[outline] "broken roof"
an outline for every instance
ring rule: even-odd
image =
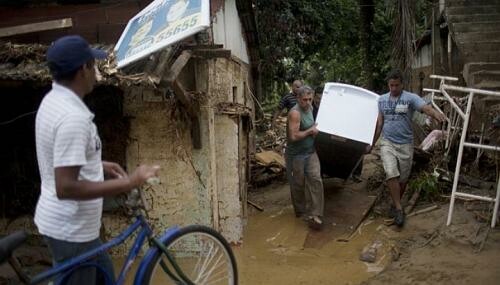
[[[45,57],[47,46],[39,44],[16,44],[8,42],[6,43],[0,43],[0,80],[36,81],[37,82],[49,84],[52,80],[46,61]],[[106,59],[98,62],[98,68],[101,74],[101,78],[98,78],[98,84],[105,85],[112,85],[120,87],[125,87],[133,85],[154,86],[154,79],[144,73],[131,74],[125,74],[116,69],[116,65],[112,51],[113,46],[93,46],[107,51],[111,55]]]

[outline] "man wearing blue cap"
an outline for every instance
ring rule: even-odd
[[[92,48],[81,36],[65,36],[55,41],[47,50],[47,62],[54,81],[51,89],[42,101],[37,113],[35,127],[37,156],[41,180],[41,192],[35,212],[35,223],[48,244],[55,264],[63,262],[101,245],[99,231],[101,226],[102,198],[126,192],[141,185],[149,178],[157,175],[158,166],[141,165],[129,176],[117,163],[101,161],[101,141],[93,121],[94,115],[83,102],[83,98],[92,91],[96,81],[95,59],[104,59],[108,55],[104,51]],[[68,284],[96,284],[98,279],[94,267],[75,271]],[[113,266],[108,254],[97,256],[95,261],[114,278]],[[104,174],[111,179],[104,182]]]

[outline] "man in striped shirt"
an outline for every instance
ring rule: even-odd
[[[129,176],[117,163],[101,161],[101,141],[93,121],[94,115],[83,102],[83,98],[92,91],[96,80],[95,59],[103,59],[107,56],[104,51],[90,48],[87,42],[79,36],[66,36],[55,41],[49,48],[47,52],[48,65],[54,81],[51,89],[42,101],[37,113],[35,125],[37,156],[41,179],[41,192],[35,212],[35,223],[48,244],[55,265],[100,246],[99,231],[101,226],[102,198],[126,192],[141,185],[148,179],[157,175],[159,167],[143,165],[139,167]],[[79,270],[73,274],[68,284],[97,284],[96,268],[87,268]],[[113,267],[109,256],[106,254],[96,257],[96,262],[114,277]],[[112,179],[104,181],[104,174]]]
[[[286,94],[281,98],[277,109],[273,115],[272,121],[271,123],[271,127],[273,130],[275,126],[275,122],[277,118],[283,111],[285,109],[286,109],[288,113],[297,103],[297,90],[303,86],[303,82],[300,80],[295,80],[292,84],[292,91]]]

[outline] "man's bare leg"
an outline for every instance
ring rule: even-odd
[[[400,199],[402,199],[406,189],[407,189],[407,182],[402,183],[402,182],[399,183],[400,187]]]
[[[406,188],[406,184],[401,185],[399,182],[399,177],[395,177],[397,178],[392,178],[388,180],[387,181],[387,185],[388,185],[393,203],[396,210],[394,214],[394,222],[398,227],[402,227],[404,224],[405,219],[404,214],[404,212],[401,204],[401,200],[402,194],[405,188]]]
[[[389,189],[390,193],[393,203],[394,207],[399,210],[402,210],[401,201],[402,191],[401,186],[398,180],[398,177],[394,178],[392,178],[387,180],[387,185]]]

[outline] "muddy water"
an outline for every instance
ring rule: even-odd
[[[309,230],[303,221],[295,217],[290,206],[283,206],[257,213],[251,215],[245,231],[243,244],[234,248],[238,263],[240,284],[357,284],[380,272],[388,262],[390,258],[388,253],[389,246],[386,241],[382,241],[382,246],[378,251],[378,257],[376,262],[371,264],[365,263],[359,260],[360,253],[365,246],[381,236],[380,221],[365,221],[349,242],[341,242],[334,240],[326,244],[321,249],[305,248],[303,245]]]
[[[326,244],[320,249],[304,248],[304,242],[309,230],[304,222],[294,216],[291,206],[277,206],[263,212],[251,213],[244,235],[244,242],[238,246],[233,246],[238,265],[240,284],[244,285],[251,284],[359,284],[379,272],[388,264],[390,259],[388,239],[392,232],[388,228],[380,226],[381,220],[367,220],[359,228],[349,242],[341,242],[334,240]],[[382,245],[378,251],[376,263],[366,263],[359,260],[359,255],[365,246],[370,244],[375,240],[382,240]],[[137,259],[127,277],[125,284],[132,284],[138,261]],[[115,271],[120,270],[124,259],[114,259]],[[162,281],[156,284],[164,284]]]

